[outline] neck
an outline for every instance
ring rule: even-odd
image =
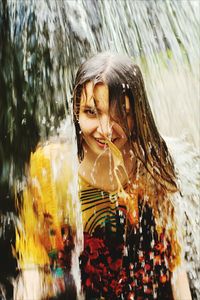
[[[97,155],[93,152],[86,148],[85,147],[84,158],[79,167],[79,173],[83,178],[86,181],[91,185],[106,191],[114,191],[118,189],[118,184],[114,174],[114,162],[112,156],[108,148],[103,155]],[[132,177],[132,171],[135,165],[135,159],[131,158],[129,151],[129,147],[124,147],[122,152],[126,173],[121,167],[118,173],[120,181],[123,185],[128,181],[127,174]]]

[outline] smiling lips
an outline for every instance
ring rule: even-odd
[[[101,139],[95,138],[96,141],[99,147],[100,146],[101,148],[105,148],[108,147],[107,141],[103,139]],[[111,139],[111,142],[114,143],[115,142],[117,138],[113,138],[115,139]]]

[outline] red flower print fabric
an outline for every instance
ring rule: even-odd
[[[170,282],[170,273],[167,266],[167,261],[170,254],[170,245],[166,242],[164,232],[159,239],[155,228],[155,224],[151,209],[146,205],[141,212],[141,205],[140,208],[140,219],[138,228],[128,225],[126,236],[124,227],[125,221],[125,214],[120,212],[116,213],[116,230],[114,233],[109,227],[109,222],[105,226],[96,228],[95,232],[91,235],[84,233],[84,250],[80,258],[80,264],[82,280],[82,284],[86,299],[90,300],[99,299],[125,299],[146,300],[155,299],[166,300],[173,299]]]

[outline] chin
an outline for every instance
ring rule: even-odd
[[[108,146],[104,147],[100,145],[97,145],[95,141],[94,143],[94,140],[85,140],[84,143],[84,147],[87,152],[91,152],[97,156],[101,155],[102,156],[108,156],[110,153],[109,148]],[[123,150],[126,144],[126,143],[119,141],[113,144],[121,151]]]
[[[107,156],[108,156],[109,152],[110,152],[109,149],[110,148],[105,148],[107,149],[96,149],[93,151],[96,155]]]

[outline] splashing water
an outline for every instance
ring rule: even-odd
[[[0,288],[1,293],[5,299],[12,297],[13,278],[17,276],[17,264],[20,269],[22,262],[16,260],[15,246],[16,238],[14,233],[15,229],[23,230],[23,215],[18,215],[24,208],[23,190],[27,184],[26,171],[31,151],[34,151],[38,143],[44,144],[49,137],[57,135],[62,122],[71,111],[71,93],[76,69],[86,58],[99,51],[110,50],[125,53],[132,57],[135,63],[139,64],[143,72],[151,106],[161,133],[177,138],[181,135],[196,148],[200,145],[199,135],[200,126],[199,117],[199,81],[200,77],[199,56],[199,14],[200,6],[199,1],[92,1],[4,1],[0,3],[0,178],[0,237],[1,245],[0,272],[5,279]],[[179,153],[178,168],[184,164],[181,178],[186,199],[198,196],[198,186],[197,175],[199,171],[196,165],[197,156],[182,143],[174,139],[168,143],[174,145],[174,153]],[[80,208],[77,203],[77,179],[74,175],[69,188],[71,203],[60,203],[55,215],[58,225],[68,216],[67,211],[72,211],[76,229],[76,246],[73,253],[73,263],[77,266],[72,269],[80,292],[80,283],[78,271],[78,258],[82,245],[82,227],[80,217]],[[36,284],[32,291],[38,300],[48,286],[48,276],[44,281],[44,287],[39,282],[42,275],[39,269],[24,270],[19,285],[20,299],[27,299],[27,294],[30,276],[34,276]],[[71,159],[74,162],[71,167],[72,174],[77,174],[77,166],[75,137],[71,120],[60,134],[60,138],[55,142],[60,144],[64,141],[73,148]],[[189,220],[199,220],[199,210],[197,202],[185,201],[184,204],[189,212]],[[188,269],[191,273],[192,285],[197,296],[200,290],[197,273],[188,263]],[[63,159],[59,157],[59,161],[52,165],[54,179],[62,173],[59,167]],[[191,238],[187,243],[192,247],[187,251],[189,260],[196,252]],[[195,160],[186,155],[187,150]],[[196,229],[197,222],[191,227]],[[178,203],[184,205],[179,198]],[[25,260],[25,255],[20,260]]]

